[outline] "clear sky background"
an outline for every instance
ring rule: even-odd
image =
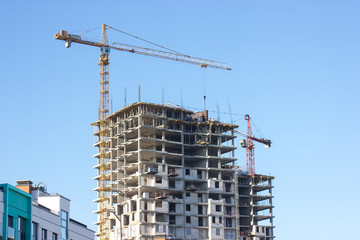
[[[255,154],[257,173],[276,175],[274,194],[275,234],[278,239],[353,239],[358,226],[360,210],[357,200],[360,196],[358,180],[359,172],[359,123],[360,29],[360,2],[347,0],[310,0],[172,1],[10,1],[0,0],[0,90],[1,113],[0,124],[0,181],[15,185],[18,179],[31,179],[34,183],[45,182],[49,192],[57,192],[71,199],[72,217],[94,229],[96,205],[92,201],[97,195],[91,190],[96,187],[94,166],[96,149],[92,145],[95,141],[90,123],[96,121],[99,95],[99,49],[77,44],[66,50],[63,41],[54,40],[53,35],[61,29],[77,34],[105,23],[114,27],[190,55],[230,63],[232,71],[210,69],[203,71],[199,66],[111,51],[110,86],[114,111],[124,107],[124,90],[126,86],[128,104],[137,101],[137,86],[140,81],[142,90],[141,101],[162,103],[162,88],[164,88],[166,102],[181,104],[181,94],[184,107],[203,108],[204,78],[208,107],[213,117],[217,118],[217,103],[221,112],[227,112],[230,103],[235,123],[240,125],[239,129],[245,131],[247,126],[241,115],[248,113],[266,138],[273,140],[273,147],[265,150],[261,144],[256,144]],[[113,31],[108,32],[109,41],[126,43],[148,47],[152,46]],[[245,150],[239,149],[236,154],[240,165],[245,166]],[[98,28],[86,35],[89,39],[100,40],[100,32]],[[229,114],[221,114],[221,121],[230,121]]]

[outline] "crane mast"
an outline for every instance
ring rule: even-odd
[[[252,136],[252,132],[251,128],[250,119],[249,114],[245,115],[245,119],[247,122],[247,136],[248,134],[246,141],[246,150],[247,168],[248,174],[252,176],[255,174],[255,163],[254,152],[254,148],[253,139],[249,136]]]
[[[108,27],[104,24],[102,25],[101,42],[102,46],[100,49],[101,53],[99,62],[100,72],[100,91],[99,114],[99,138],[100,146],[99,148],[100,154],[99,158],[100,168],[99,192],[98,193],[100,201],[100,220],[99,218],[100,226],[100,240],[108,239],[109,230],[108,229],[108,216],[107,218],[109,203],[110,192],[109,183],[110,178],[109,173],[109,121],[108,117],[109,113],[109,57],[110,49],[108,46],[108,41],[106,31]]]
[[[100,90],[99,113],[97,125],[99,129],[99,158],[98,162],[99,168],[99,172],[98,177],[94,178],[98,180],[98,185],[96,189],[98,192],[98,203],[99,207],[98,211],[99,235],[99,240],[105,240],[109,239],[109,220],[108,216],[110,204],[110,192],[114,190],[110,188],[110,176],[109,149],[110,145],[109,140],[109,84],[109,60],[110,49],[132,53],[175,61],[198,65],[204,68],[216,68],[226,70],[231,70],[231,68],[228,64],[200,58],[192,57],[186,55],[140,47],[119,43],[114,43],[109,45],[106,31],[111,27],[103,24],[102,25],[101,39],[100,42],[89,41],[84,39],[79,35],[70,34],[66,31],[62,30],[54,35],[55,39],[65,41],[65,47],[69,48],[73,42],[90,46],[99,47],[101,52],[99,61],[100,73]]]

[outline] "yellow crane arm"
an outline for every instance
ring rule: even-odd
[[[217,68],[225,70],[231,70],[231,68],[228,64],[205,59],[198,58],[180,54],[163,51],[140,47],[119,43],[114,43],[108,47],[118,50],[125,51],[138,54],[143,55],[161,58],[175,61],[189,63],[199,65],[202,67],[206,67]]]
[[[65,42],[65,47],[69,48],[70,47],[72,42],[74,42],[87,45],[98,47],[104,47],[105,45],[105,44],[89,41],[81,39],[81,37],[80,35],[68,34],[68,32],[64,30],[59,31],[61,32],[55,34],[54,37],[54,39],[60,40],[64,40]]]
[[[70,47],[72,42],[93,46],[98,47],[107,47],[111,49],[123,51],[131,53],[135,53],[141,55],[149,56],[175,61],[182,62],[199,65],[202,67],[208,67],[221,69],[226,70],[231,70],[231,68],[228,64],[200,58],[169,52],[147,48],[146,48],[119,43],[114,43],[108,46],[104,44],[96,42],[86,40],[82,39],[80,35],[68,34],[67,31],[61,30],[60,33],[56,33],[54,36],[55,39],[62,40],[66,41],[65,46]]]

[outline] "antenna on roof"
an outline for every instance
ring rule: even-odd
[[[229,98],[228,101],[228,105],[230,117],[230,121],[232,125],[233,123],[233,121],[231,108]]]
[[[164,87],[162,87],[162,103],[164,106],[165,102],[165,98]]]
[[[183,95],[182,91],[180,91],[181,99],[181,106],[183,109]]]
[[[203,85],[204,97],[203,95],[204,101],[204,110],[206,110],[206,68],[202,68],[203,70]]]
[[[124,91],[124,107],[128,106],[127,105],[127,99],[126,92],[127,94],[126,88],[125,86]]]
[[[139,81],[138,90],[138,102],[141,102],[141,94],[140,83]]]
[[[220,121],[220,108],[218,103],[216,101],[217,115],[217,121],[221,122]]]
[[[34,187],[39,188],[43,188],[41,189],[45,192],[47,192],[47,185],[43,182],[41,182],[35,185],[37,186]]]
[[[204,110],[206,110],[206,95],[204,95]]]

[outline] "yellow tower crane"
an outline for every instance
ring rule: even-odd
[[[90,46],[99,47],[101,52],[99,64],[100,68],[100,90],[99,113],[99,119],[98,123],[99,131],[99,158],[98,167],[99,165],[98,186],[96,189],[98,192],[99,208],[97,213],[99,214],[99,234],[100,240],[107,240],[109,237],[109,231],[108,212],[111,188],[110,189],[109,158],[109,82],[109,59],[110,49],[117,50],[143,55],[175,61],[199,65],[204,68],[211,67],[226,70],[231,70],[231,68],[228,64],[200,58],[193,57],[173,51],[171,52],[162,51],[119,43],[113,43],[109,45],[106,31],[110,28],[122,32],[119,30],[104,24],[102,24],[101,38],[100,42],[89,41],[84,39],[79,35],[71,34],[64,30],[62,30],[54,35],[55,40],[56,39],[65,41],[65,47],[69,48],[73,42]]]

